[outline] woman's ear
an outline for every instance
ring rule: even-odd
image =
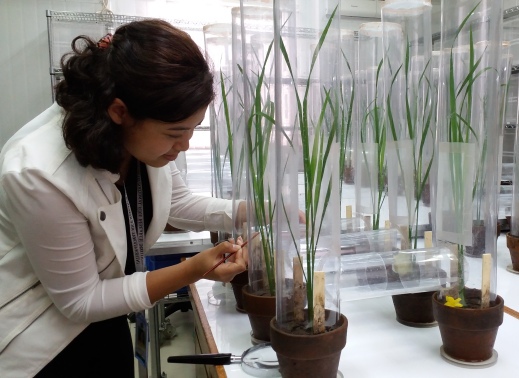
[[[109,106],[107,110],[109,115],[113,122],[119,125],[125,123],[130,116],[127,108],[123,101],[116,97]]]

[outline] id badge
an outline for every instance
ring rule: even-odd
[[[149,331],[148,323],[147,323],[144,310],[136,313],[135,326],[135,346],[134,348],[135,352],[135,356],[142,367],[147,368]]]

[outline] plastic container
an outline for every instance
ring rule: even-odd
[[[327,265],[327,251],[320,251],[316,261],[316,270],[326,271],[326,281],[332,280],[334,275],[339,275],[340,289],[340,300],[345,301],[365,299],[384,296],[439,290],[457,284],[457,258],[449,248],[430,248],[396,251],[373,252],[342,255],[340,271],[335,271]],[[333,287],[327,285],[327,291],[332,291]]]

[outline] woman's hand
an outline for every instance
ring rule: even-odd
[[[249,260],[248,257],[248,246],[245,244],[244,246],[245,241],[243,240],[242,236],[239,236],[236,241],[236,244],[240,246],[242,250],[243,254],[243,258],[245,262],[245,266],[247,269]],[[234,243],[234,239],[230,239],[228,240],[232,243]]]
[[[224,282],[228,282],[232,280],[236,274],[243,272],[246,268],[246,262],[244,258],[244,250],[240,247],[243,243],[242,239],[238,237],[237,244],[234,244],[228,241],[223,242],[212,248],[201,252],[194,257],[200,264],[200,269],[202,277],[207,279]],[[223,263],[222,263],[212,271],[208,272],[224,258],[229,254],[233,254]],[[207,271],[208,273],[204,276]]]
[[[240,245],[243,243],[236,244],[226,241],[212,248],[203,251],[193,256],[178,264],[147,272],[146,281],[149,298],[152,303],[185,286],[193,283],[203,278],[217,281],[228,282],[232,280],[236,274],[243,272],[246,268],[246,263],[243,257],[244,252]],[[211,271],[204,276],[204,274],[210,270],[224,258],[229,254],[233,254],[227,260]]]

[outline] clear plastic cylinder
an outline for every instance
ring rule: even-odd
[[[257,295],[261,293],[268,295],[275,295],[274,216],[276,189],[276,166],[274,142],[275,129],[274,72],[274,32],[272,3],[266,2],[261,6],[249,6],[245,0],[240,6],[240,30],[242,45],[242,61],[239,62],[243,76],[243,91],[244,131],[243,135],[245,144],[244,152],[247,162],[244,166],[246,173],[246,198],[248,198],[248,220],[245,232],[249,241],[248,254],[249,290]]]
[[[327,272],[328,281],[339,275],[340,295],[341,301],[358,300],[384,296],[441,290],[456,285],[458,280],[457,271],[458,260],[456,255],[447,247],[432,247],[407,250],[392,251],[388,250],[346,254],[341,255],[339,270],[335,270],[327,266],[328,250],[317,250],[315,262],[317,268]],[[327,286],[327,292],[334,290],[334,286]]]
[[[355,35],[353,30],[341,28],[341,52],[340,59],[341,65],[340,69],[341,102],[340,119],[343,136],[341,137],[340,156],[341,165],[340,169],[341,187],[341,218],[345,219],[348,218],[348,212],[342,213],[342,209],[347,209],[348,206],[354,207],[354,177],[355,173],[354,168],[354,136],[353,131],[356,119],[355,94],[355,70],[356,52]]]
[[[392,295],[441,290],[446,287],[451,287],[457,283],[457,258],[448,248],[425,248],[411,250],[376,252],[346,255],[342,256],[341,261],[340,283],[341,300],[345,301]]]
[[[423,0],[394,0],[386,3],[382,8],[382,20],[384,32],[384,67],[388,81],[385,89],[387,101],[385,113],[386,117],[388,174],[388,196],[389,216],[392,226],[404,230],[403,234],[408,248],[416,248],[423,245],[423,232],[431,230],[430,219],[431,208],[430,179],[434,151],[432,147],[434,138],[434,118],[432,100],[434,92],[431,71],[432,59],[431,22],[431,3]],[[394,24],[400,25],[401,33],[394,33]]]
[[[319,271],[315,263],[317,251],[326,250],[326,270],[337,272],[340,268],[340,189],[339,162],[340,147],[339,138],[342,132],[339,128],[340,90],[338,78],[340,74],[340,49],[339,0],[329,0],[309,3],[305,1],[281,0],[275,3],[276,41],[280,44],[275,47],[276,60],[276,135],[278,186],[276,261],[276,320],[279,327],[288,328],[293,320],[315,332],[319,325],[333,326],[339,320],[339,277]],[[305,217],[303,242],[299,237],[300,208]],[[315,321],[313,317],[322,311],[315,311],[318,306],[329,314],[328,318]],[[335,288],[318,294],[318,287]],[[302,242],[307,250],[302,250]],[[321,285],[323,276],[326,282]]]
[[[498,118],[497,123],[500,125],[498,139],[499,137],[499,149],[498,156],[499,154],[498,183],[501,185],[503,173],[503,147],[504,129],[506,126],[506,119],[511,73],[513,57],[510,51],[511,47],[511,43],[508,41],[503,41],[502,45],[500,75],[499,100],[499,110],[497,116]],[[506,193],[502,193],[503,186],[500,186],[500,194],[498,197],[498,208],[497,212],[499,221],[505,218],[510,213],[506,212],[510,205],[509,197]]]
[[[381,228],[388,216],[386,196],[387,177],[386,146],[386,126],[384,120],[384,109],[385,105],[384,90],[387,81],[383,67],[383,26],[381,22],[370,22],[361,25],[358,32],[358,45],[357,78],[356,84],[358,115],[355,136],[355,210],[375,230]],[[392,23],[393,32],[401,34],[401,26]],[[385,25],[387,31],[390,25]]]
[[[519,186],[517,183],[519,183],[519,133],[516,128],[514,144],[513,165],[512,183],[516,183],[514,184],[512,186],[512,203],[511,207],[510,228],[510,234],[516,237],[519,237]],[[517,112],[516,126],[519,124],[519,112]],[[519,99],[519,90],[515,94]]]
[[[231,24],[218,23],[203,26],[204,42],[206,56],[213,68],[215,84],[215,98],[209,106],[209,115],[211,143],[212,187],[212,193],[213,197],[232,199],[232,143],[233,139],[232,126],[233,102],[232,51],[232,31]]]
[[[239,205],[242,201],[247,200],[247,183],[246,168],[248,163],[248,159],[245,150],[245,139],[246,125],[244,107],[244,98],[248,95],[245,92],[243,69],[243,54],[242,50],[245,43],[241,32],[242,27],[241,12],[240,7],[233,7],[231,11],[232,58],[232,106],[231,121],[233,126],[232,131],[233,134],[231,151],[233,156],[231,169],[232,173],[233,197],[233,212],[235,215]],[[247,222],[238,225],[234,237],[240,236],[247,238]]]
[[[398,229],[381,229],[379,230],[364,231],[349,233],[345,233],[341,234],[340,244],[341,248],[341,255],[352,254],[357,254],[371,252],[394,251],[399,249],[400,247],[402,236]]]
[[[436,157],[438,170],[437,181],[435,225],[437,245],[449,247],[458,254],[459,285],[456,290],[463,305],[465,288],[482,289],[482,254],[489,254],[493,261],[490,274],[490,284],[491,300],[496,296],[496,242],[498,181],[499,151],[499,129],[497,113],[499,106],[499,91],[501,64],[501,40],[503,13],[503,1],[487,0],[462,0],[454,2],[443,0],[442,5],[441,50]],[[465,266],[471,266],[468,272]]]

